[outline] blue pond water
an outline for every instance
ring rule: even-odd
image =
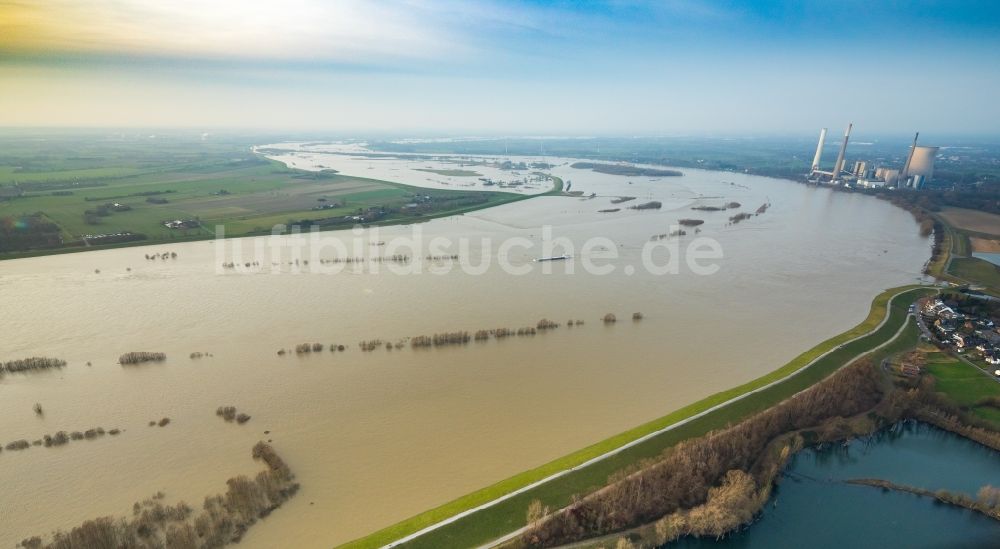
[[[835,548],[854,547],[905,548],[981,548],[1000,547],[1000,523],[977,513],[937,503],[930,498],[869,487],[844,484],[843,479],[876,478],[932,490],[944,489],[973,495],[985,484],[1000,486],[1000,454],[968,440],[926,425],[913,422],[900,425],[871,439],[824,449],[807,449],[795,456],[786,469],[778,487],[757,522],[724,540],[684,539],[667,546],[673,548],[763,548],[786,547]]]
[[[975,252],[971,255],[974,257],[979,258],[994,264],[1000,266],[1000,253]]]

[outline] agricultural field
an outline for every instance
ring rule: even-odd
[[[363,224],[415,221],[485,207],[521,198],[508,193],[420,189],[390,182],[340,175],[332,172],[302,172],[251,153],[251,140],[169,135],[163,136],[114,135],[102,136],[67,134],[43,138],[0,133],[0,255],[49,252],[98,246],[103,247],[133,242],[150,243],[214,237],[216,225],[224,225],[227,237],[269,233],[276,224],[318,225],[324,228],[340,228]]]
[[[1000,235],[1000,215],[986,212],[962,208],[948,207],[941,212],[941,216],[945,218],[950,224],[962,230],[985,234]]]
[[[1000,288],[1000,269],[995,265],[982,259],[971,257],[954,257],[949,268],[950,273],[965,280],[991,288],[995,290]]]
[[[978,416],[1000,425],[1000,410],[995,407],[983,404],[985,399],[994,398],[1000,398],[1000,383],[995,382],[971,365],[937,350],[925,353],[926,361],[926,369],[936,380],[935,389],[944,394],[959,406],[968,408]]]

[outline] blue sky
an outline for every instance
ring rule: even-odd
[[[653,135],[811,133],[820,126],[840,127],[852,120],[862,132],[1000,133],[1000,3],[980,1],[809,1],[735,2],[688,0],[591,2],[359,0],[284,0],[280,2],[252,0],[0,0],[0,125],[243,127],[393,133]]]

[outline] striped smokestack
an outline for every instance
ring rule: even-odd
[[[843,169],[847,145],[848,145],[849,138],[853,125],[851,122],[846,129],[843,142],[836,161],[832,175],[832,179],[834,180],[838,179]]]

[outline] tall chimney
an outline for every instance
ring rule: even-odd
[[[822,128],[820,134],[819,139],[811,169],[814,172],[818,170],[820,166],[821,156],[822,151],[825,143],[827,128]]]
[[[910,165],[915,151],[919,135],[919,132],[916,132],[908,157],[905,163],[900,178],[905,182],[909,174]]]
[[[843,143],[838,155],[832,174],[832,180],[838,179],[843,168],[845,156],[851,130],[854,124],[850,123],[845,131]]]

